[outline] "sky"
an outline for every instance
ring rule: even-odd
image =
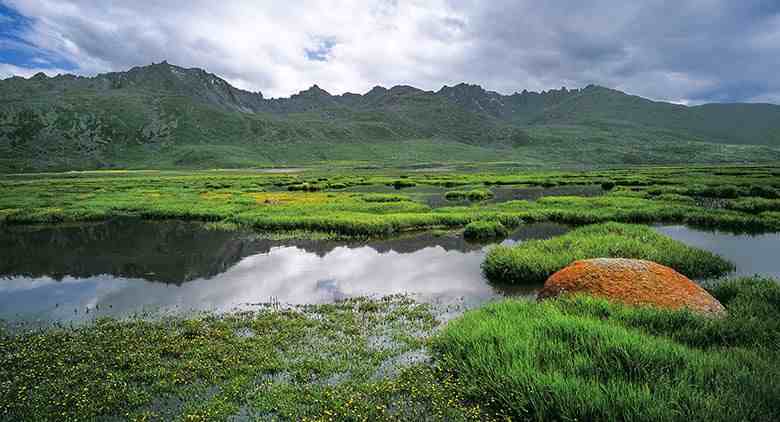
[[[198,67],[221,76],[235,86],[271,97],[288,96],[316,84],[333,94],[366,92],[376,85],[388,87],[401,84],[432,90],[462,82],[473,83],[504,94],[597,84],[658,100],[690,104],[709,102],[780,102],[780,0],[558,0],[541,1],[531,0],[300,0],[296,1],[214,0],[0,0],[0,76],[68,73],[91,75],[164,61],[184,67]]]

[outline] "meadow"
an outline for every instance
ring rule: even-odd
[[[771,166],[704,167],[661,167],[584,171],[520,171],[505,163],[496,163],[491,167],[465,166],[456,170],[435,171],[428,169],[357,169],[348,173],[342,169],[313,168],[300,173],[281,174],[246,171],[161,172],[155,171],[70,172],[57,174],[13,175],[0,176],[0,224],[32,224],[103,220],[119,216],[132,216],[148,219],[176,219],[200,221],[254,229],[259,232],[298,232],[306,236],[359,237],[387,236],[406,231],[446,228],[459,229],[473,221],[497,221],[510,228],[522,223],[548,221],[577,225],[614,221],[628,223],[679,223],[739,232],[780,230],[780,216],[777,204],[780,197],[780,168]],[[518,199],[491,200],[492,188],[552,188],[567,186],[606,187],[600,195],[592,197],[568,196],[547,196],[535,201]],[[465,203],[446,204],[454,192],[476,199]],[[433,206],[426,200],[439,196],[444,206]]]
[[[409,297],[353,298],[322,305],[284,306],[278,303],[258,304],[255,310],[220,314],[142,315],[124,319],[103,318],[85,324],[28,325],[0,320],[0,421],[33,420],[284,420],[740,420],[776,421],[779,415],[780,282],[756,277],[705,282],[704,286],[727,308],[725,318],[710,318],[683,311],[624,306],[585,296],[572,296],[538,302],[524,298],[501,299],[472,310],[451,309],[449,304],[421,303]],[[646,227],[651,224],[676,223],[738,233],[780,231],[780,166],[637,167],[580,171],[519,170],[512,162],[446,167],[354,168],[344,162],[334,168],[316,167],[286,170],[104,171],[0,175],[0,226],[75,223],[124,217],[196,221],[211,230],[251,230],[270,239],[366,239],[424,230],[454,231],[475,242],[496,242],[524,223],[553,222],[574,226],[569,233],[553,238],[490,248],[482,266],[492,281],[520,284],[538,283],[573,260],[596,256],[634,257],[655,260],[693,278],[715,278],[731,271],[733,264],[709,252],[683,245]],[[567,188],[587,187],[582,195],[558,193]]]
[[[777,358],[780,335],[780,285],[773,280],[753,278],[723,281],[706,286],[727,308],[727,317],[714,319],[684,311],[632,308],[581,295],[537,302],[512,298],[469,311],[442,327],[441,309],[400,296],[378,299],[355,298],[333,304],[286,308],[271,303],[248,313],[157,318],[147,315],[125,320],[101,319],[90,325],[0,328],[0,420],[92,420],[109,418],[136,420],[228,421],[236,416],[251,420],[574,420],[721,421],[739,420],[774,421],[780,413]]]

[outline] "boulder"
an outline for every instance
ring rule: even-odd
[[[597,258],[577,261],[551,275],[538,295],[539,300],[567,293],[585,293],[630,305],[648,305],[673,309],[687,308],[695,312],[710,315],[724,315],[725,310],[721,303],[693,281],[672,269],[654,262],[644,260],[617,258]]]

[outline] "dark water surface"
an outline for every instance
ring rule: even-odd
[[[406,236],[401,238],[362,242],[314,241],[273,241],[248,233],[205,230],[198,223],[115,220],[110,222],[41,228],[13,227],[0,230],[0,318],[8,320],[75,320],[110,315],[126,315],[149,311],[160,312],[202,310],[224,311],[251,308],[253,304],[272,302],[287,304],[326,303],[353,296],[381,296],[398,293],[411,293],[423,300],[448,303],[458,301],[475,304],[503,295],[528,294],[534,289],[503,288],[489,285],[479,271],[486,246],[466,242],[456,234],[438,235],[427,233]],[[507,242],[550,237],[567,232],[567,227],[555,224],[535,224],[521,227]]]
[[[251,309],[261,303],[302,304],[331,302],[354,296],[381,296],[402,293],[435,303],[457,303],[470,307],[501,296],[533,294],[539,286],[518,288],[490,285],[482,276],[480,268],[487,246],[466,242],[457,234],[413,234],[398,238],[359,242],[327,241],[279,241],[264,239],[252,233],[206,230],[199,223],[177,222],[156,222],[121,219],[107,222],[49,227],[0,227],[0,318],[11,321],[92,319],[97,316],[125,316],[144,312],[175,313],[204,310],[217,311]],[[697,230],[682,226],[657,226],[656,230],[688,244],[715,252],[735,263],[739,275],[760,274],[780,279],[780,234],[742,235]],[[544,223],[521,226],[506,243],[548,238],[565,233],[569,228],[557,224]]]

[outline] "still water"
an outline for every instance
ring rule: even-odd
[[[204,310],[223,311],[250,309],[262,303],[300,304],[333,302],[347,297],[366,296],[378,297],[398,293],[410,294],[422,301],[473,306],[498,297],[533,294],[540,286],[514,287],[490,285],[482,276],[480,266],[488,246],[466,242],[456,234],[437,235],[429,233],[416,234],[398,238],[364,242],[308,241],[272,241],[250,233],[205,230],[198,223],[176,222],[152,222],[120,219],[107,222],[51,227],[8,227],[0,229],[0,319],[16,321],[92,319],[97,316],[125,316],[144,312],[175,313]],[[736,263],[738,275],[760,274],[780,278],[780,233],[745,235],[701,231],[683,226],[658,226],[656,230],[688,244],[712,251]],[[565,233],[569,228],[558,224],[545,223],[521,226],[506,243],[548,238]]]
[[[675,225],[655,227],[657,231],[672,238],[692,246],[711,251],[733,262],[737,266],[734,276],[746,276],[759,275],[774,278],[780,280],[780,233],[752,234],[742,234],[738,235],[721,232],[696,230],[683,226]]]
[[[0,232],[0,248],[3,258],[0,264],[0,318],[11,320],[75,320],[107,315],[126,315],[148,311],[165,312],[200,310],[224,311],[251,308],[254,304],[272,302],[287,304],[326,303],[353,296],[382,296],[399,293],[413,294],[422,300],[449,303],[458,301],[473,305],[503,295],[532,293],[534,289],[491,286],[481,275],[480,266],[486,246],[466,242],[458,235],[418,234],[401,238],[367,242],[306,241],[271,241],[252,234],[204,230],[199,224],[182,222],[148,222],[133,220],[116,220],[104,223],[38,228],[7,228]],[[507,242],[550,237],[566,232],[568,228],[555,224],[533,224],[518,229]]]

